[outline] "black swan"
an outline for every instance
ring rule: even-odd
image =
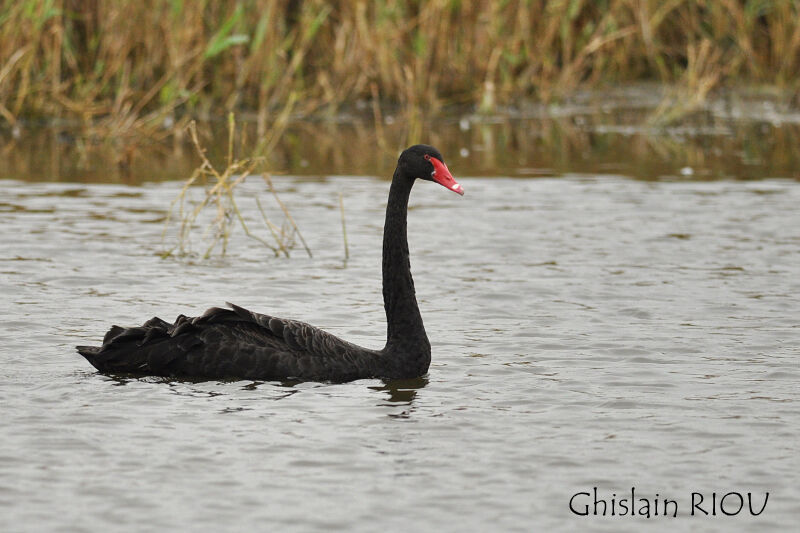
[[[407,211],[410,192],[416,178],[434,181],[461,195],[463,190],[450,173],[439,151],[428,145],[414,145],[400,155],[390,188],[383,237],[383,295],[388,328],[386,346],[381,350],[371,350],[350,343],[306,323],[252,312],[230,303],[231,309],[211,308],[201,316],[193,318],[180,315],[173,324],[155,317],[139,327],[125,328],[114,326],[107,332],[100,347],[78,346],[77,350],[100,372],[208,379],[290,380],[342,382],[365,378],[412,378],[424,375],[430,366],[431,350],[416,299],[410,267],[407,237]]]

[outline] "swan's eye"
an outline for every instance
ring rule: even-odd
[[[424,156],[425,160],[429,161],[431,160],[431,156],[429,154],[425,154]]]

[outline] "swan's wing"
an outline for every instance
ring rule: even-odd
[[[219,378],[234,377],[253,379],[298,379],[344,381],[373,376],[377,354],[348,342],[306,323],[252,312],[230,303],[231,309],[211,308],[202,315],[194,318],[179,316],[173,325],[155,317],[140,327],[130,328],[112,327],[106,335],[101,347],[78,347],[78,351],[98,369],[105,372],[127,372],[168,376],[189,376]]]
[[[351,357],[362,348],[305,322],[271,316],[250,311],[234,304],[227,302],[231,309],[211,308],[197,321],[202,321],[207,317],[213,320],[219,319],[230,320],[232,312],[235,316],[234,321],[238,320],[257,324],[267,332],[278,339],[282,339],[288,349],[300,355],[306,355],[319,358],[346,358]]]

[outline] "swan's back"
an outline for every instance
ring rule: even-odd
[[[362,348],[303,322],[278,318],[249,311],[230,303],[232,309],[212,308],[199,317],[192,318],[181,315],[171,324],[156,317],[141,326],[130,328],[112,327],[105,336],[101,347],[78,346],[78,350],[95,368],[106,373],[128,373],[169,377],[228,378],[267,380],[285,379],[347,381],[381,375],[381,352]]]

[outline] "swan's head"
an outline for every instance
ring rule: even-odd
[[[405,173],[413,178],[417,178],[436,182],[447,188],[461,195],[464,195],[464,189],[453,177],[449,171],[440,152],[434,147],[420,144],[412,146],[401,153],[398,163],[398,167],[402,168]]]

